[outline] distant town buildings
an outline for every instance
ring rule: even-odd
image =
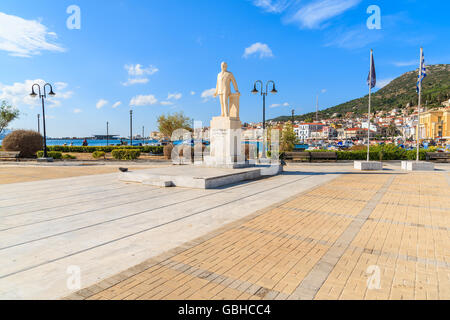
[[[417,127],[419,120],[417,107],[413,107],[409,106],[402,109],[396,108],[389,111],[376,111],[371,116],[371,122],[369,127],[367,119],[368,114],[359,115],[352,112],[348,112],[343,116],[340,114],[333,114],[331,118],[323,119],[319,122],[308,122],[294,121],[293,128],[299,142],[304,143],[312,143],[321,141],[346,140],[351,140],[356,143],[366,143],[369,129],[371,139],[380,141],[389,140],[401,141],[414,140],[417,138]],[[450,105],[439,109],[432,109],[427,111],[425,107],[420,109],[420,131],[419,135],[422,140],[450,139]],[[261,140],[263,137],[263,125],[261,121],[254,123],[245,123],[242,128],[242,140]],[[271,120],[266,123],[267,128],[277,129],[282,130],[284,123]],[[168,138],[155,131],[150,133],[150,139],[160,140]],[[201,129],[203,139],[208,140],[210,132],[208,126]]]
[[[450,106],[445,108],[439,109],[434,109],[423,113],[420,118],[419,135],[420,139],[450,139]]]

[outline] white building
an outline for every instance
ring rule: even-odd
[[[372,123],[370,125],[370,130],[373,131],[378,132],[378,126]],[[368,123],[366,122],[362,122],[361,124],[361,128],[366,129],[368,128]]]
[[[303,141],[312,138],[313,134],[311,133],[315,132],[319,132],[322,131],[324,126],[326,126],[322,123],[306,123],[298,125],[298,127],[294,128],[295,133],[300,140]]]

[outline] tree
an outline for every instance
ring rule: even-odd
[[[178,129],[185,129],[189,131],[193,131],[190,125],[190,118],[186,117],[182,112],[178,113],[164,115],[161,115],[158,119],[158,128],[161,133],[166,137],[170,139],[174,131]]]
[[[295,133],[292,122],[288,121],[289,122],[286,122],[283,128],[281,137],[280,150],[282,152],[288,152],[292,151],[295,147],[295,145],[298,141],[298,138]]]
[[[400,135],[401,133],[395,125],[391,124],[386,130],[386,136],[389,137],[394,137]]]
[[[16,109],[9,105],[7,105],[6,101],[3,101],[0,107],[0,135],[3,131],[11,122],[19,117],[19,110]]]

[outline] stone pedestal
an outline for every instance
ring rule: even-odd
[[[240,97],[240,93],[234,93],[230,95],[229,107],[230,109],[230,116],[231,118],[235,118],[239,120],[239,109]]]
[[[418,161],[420,162],[414,161],[402,161],[401,166],[402,164],[402,170],[413,171],[434,171],[435,167],[434,163],[428,162]]]
[[[368,161],[355,161],[354,164],[354,169],[359,170],[365,171],[366,170],[381,170],[383,169],[383,165],[382,162]]]
[[[241,121],[235,117],[214,117],[211,122],[210,133],[210,156],[205,157],[204,162],[205,166],[224,168],[241,168],[246,166],[245,159],[245,155],[242,151],[241,134]]]

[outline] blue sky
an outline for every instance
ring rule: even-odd
[[[156,119],[160,114],[179,111],[208,125],[211,118],[219,113],[219,102],[208,95],[214,86],[221,61],[226,61],[237,80],[241,94],[241,119],[248,123],[262,120],[262,97],[249,94],[255,80],[275,80],[279,93],[267,98],[267,118],[286,115],[293,109],[299,114],[315,110],[315,96],[320,92],[320,108],[326,108],[367,94],[366,79],[369,67],[369,50],[373,47],[380,86],[418,66],[420,45],[424,47],[427,63],[450,63],[450,23],[448,17],[450,6],[447,1],[419,1],[409,0],[387,1],[337,0],[180,0],[124,1],[108,0],[32,1],[2,0],[0,4],[0,100],[5,99],[22,110],[21,118],[12,124],[13,128],[36,128],[36,116],[40,111],[39,101],[26,97],[34,80],[41,79],[54,84],[57,97],[47,102],[47,131],[49,136],[85,136],[104,133],[108,120],[112,133],[128,135],[130,104],[134,111],[134,126],[139,133],[144,125],[147,131],[157,129]],[[371,4],[381,8],[381,29],[369,30],[365,24],[370,15],[366,11]],[[81,29],[67,29],[66,21],[70,15],[66,11],[70,5],[77,5],[81,11]]]

